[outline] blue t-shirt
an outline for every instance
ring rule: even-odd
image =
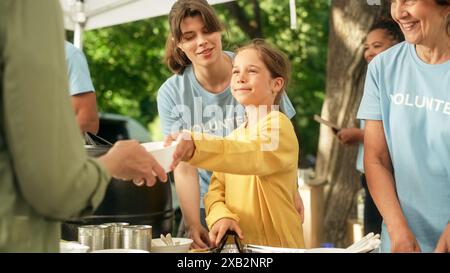
[[[369,120],[382,120],[384,128],[384,132],[393,166],[396,190],[400,204],[409,226],[416,237],[423,252],[433,251],[442,232],[450,219],[450,61],[436,65],[425,64],[417,55],[414,45],[403,42],[380,54],[369,64],[369,69],[366,78],[364,94],[358,113],[358,118]],[[381,251],[385,252],[390,251],[390,243],[385,225],[383,223]]]
[[[157,99],[158,111],[161,123],[162,130],[165,135],[185,129],[221,136],[227,136],[244,121],[245,108],[237,102],[232,95],[230,87],[217,94],[211,93],[202,87],[196,78],[192,66],[187,66],[183,74],[171,76],[160,88],[158,92]],[[201,169],[198,169],[200,188],[200,207],[204,209],[203,198],[208,189],[212,172]],[[295,114],[295,110],[288,97],[285,95],[281,98],[280,109],[291,119]],[[229,52],[225,52],[230,58],[234,57],[233,53]]]
[[[87,61],[83,52],[72,44],[66,41],[65,42],[65,48],[66,60],[68,68],[69,88],[70,95],[75,95],[88,92],[95,92],[92,82]]]

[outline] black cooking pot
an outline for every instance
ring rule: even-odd
[[[172,221],[174,214],[172,206],[172,199],[170,181],[163,183],[159,181],[152,187],[143,186],[139,187],[130,182],[112,178],[109,184],[103,200],[93,215],[64,222],[62,226],[62,239],[72,241],[77,239],[77,228],[82,225],[100,224],[114,222],[126,222],[133,225],[144,224],[152,226],[153,237],[157,238],[162,234],[166,234],[172,232]],[[106,145],[84,145],[89,156],[96,157],[103,155],[109,150],[110,146]]]

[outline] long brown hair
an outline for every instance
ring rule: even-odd
[[[290,77],[290,71],[291,69],[289,60],[285,53],[274,47],[269,44],[262,39],[253,39],[249,44],[239,48],[235,51],[236,55],[240,52],[246,49],[253,49],[257,51],[259,56],[267,68],[270,73],[272,78],[280,77],[284,79],[284,84],[281,91],[276,95],[274,102],[275,105],[279,105],[281,97],[285,91],[285,89],[288,85]]]
[[[443,6],[450,6],[450,0],[435,0],[438,5]],[[447,21],[446,24],[447,24],[446,27],[447,33],[450,37],[450,13],[448,16],[447,14],[446,21]]]
[[[176,74],[182,74],[187,66],[191,64],[191,61],[177,45],[182,40],[181,24],[184,19],[188,17],[193,17],[200,16],[208,32],[215,32],[222,31],[223,27],[213,9],[206,0],[178,0],[172,7],[169,16],[170,34],[169,34],[166,42],[165,61],[172,72]]]

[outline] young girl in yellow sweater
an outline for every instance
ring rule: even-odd
[[[248,45],[237,50],[233,65],[231,87],[233,95],[246,109],[247,121],[225,138],[217,137],[201,133],[185,131],[178,135],[168,136],[167,143],[177,139],[179,143],[174,154],[173,168],[182,160],[201,168],[214,171],[208,192],[204,199],[207,216],[206,221],[210,230],[210,240],[217,246],[227,230],[234,230],[245,243],[279,247],[304,248],[304,242],[301,222],[294,205],[294,197],[297,190],[297,170],[299,147],[293,126],[288,118],[278,110],[278,102],[289,78],[289,63],[285,55],[261,40],[254,40]]]

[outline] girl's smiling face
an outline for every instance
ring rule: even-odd
[[[284,80],[282,77],[272,78],[271,74],[259,55],[257,50],[249,48],[241,51],[235,56],[232,72],[231,87],[232,93],[238,102],[245,106],[252,105],[256,106],[263,105],[270,106],[274,104],[275,97],[282,89],[284,85]]]

